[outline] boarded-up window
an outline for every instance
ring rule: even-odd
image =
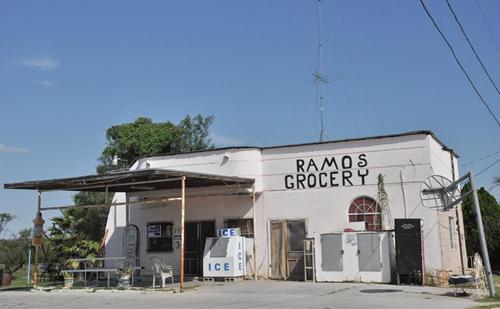
[[[342,234],[321,234],[321,248],[322,266],[322,270],[327,271],[343,271],[343,253],[342,238]]]
[[[380,238],[378,233],[357,233],[358,247],[358,255],[359,271],[380,271],[382,266],[380,256]]]
[[[371,231],[378,231],[382,230],[381,213],[380,208],[377,202],[373,199],[366,196],[362,196],[355,199],[351,204],[349,208],[348,214],[349,218],[349,222],[365,222],[365,226],[366,230]]]

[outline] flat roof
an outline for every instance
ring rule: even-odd
[[[234,185],[251,186],[255,180],[250,178],[217,175],[165,169],[144,169],[142,170],[124,171],[101,175],[91,175],[66,178],[43,180],[28,181],[15,183],[8,183],[4,184],[4,189],[22,189],[46,191],[84,191],[105,192],[107,187],[108,192],[134,192],[149,191],[180,188],[180,177],[186,177],[186,187],[203,187],[223,185]]]
[[[148,158],[151,158],[165,156],[169,156],[183,154],[199,153],[215,151],[219,151],[235,149],[254,149],[261,150],[305,146],[329,144],[358,141],[370,140],[399,137],[415,135],[429,135],[433,137],[444,149],[442,150],[451,151],[456,158],[460,157],[452,149],[447,147],[441,140],[439,140],[433,132],[429,130],[418,130],[416,131],[411,131],[393,134],[371,136],[367,137],[353,138],[334,140],[321,142],[311,142],[305,143],[291,144],[272,146],[233,146],[214,148],[208,149],[183,152],[167,153],[141,157],[137,160]]]

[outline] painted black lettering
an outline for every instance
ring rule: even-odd
[[[308,186],[310,188],[314,188],[316,185],[316,175],[314,174],[309,174],[307,178]]]
[[[300,189],[300,187],[305,188],[304,182],[306,178],[307,177],[303,174],[297,174],[296,178],[297,182],[297,189]]]
[[[323,171],[327,166],[328,168],[332,167],[333,164],[338,171],[338,166],[334,156],[330,158],[331,159],[325,158],[322,164],[321,170]]]
[[[358,175],[361,179],[361,184],[364,185],[365,185],[366,181],[365,183],[365,177],[369,174],[369,170],[367,169],[363,171],[367,172],[363,174],[362,170],[358,170]]]
[[[309,161],[308,167],[307,168],[307,172],[310,172],[312,167],[315,169],[312,171],[318,171],[318,169],[313,159],[311,158]]]
[[[357,165],[359,166],[357,167],[366,167],[367,165],[366,154],[360,154],[358,157],[359,161]]]
[[[348,169],[352,168],[352,158],[349,156],[347,155],[342,157],[342,168],[344,169]]]
[[[350,171],[343,171],[342,174],[342,182],[343,186],[346,186],[347,181],[350,185],[351,186],[353,185],[351,181],[350,180],[351,176],[352,178],[352,172]]]
[[[332,171],[334,172],[330,172],[330,186],[335,187],[340,185],[336,182],[336,176],[338,173],[338,171]]]
[[[328,184],[327,183],[326,176],[327,178],[327,173],[323,172],[321,173],[319,173],[319,183],[320,187],[327,187]]]
[[[305,172],[304,168],[303,167],[305,163],[303,159],[298,159],[296,160],[297,172]]]
[[[286,175],[285,178],[285,185],[286,189],[292,189],[294,188],[293,177],[292,175]]]

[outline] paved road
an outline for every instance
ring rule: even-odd
[[[100,290],[92,293],[84,290],[62,291],[6,291],[0,292],[0,308],[42,308],[53,309],[90,308],[94,309],[105,308],[109,309],[138,308],[142,309],[175,308],[320,308],[417,308],[421,309],[438,308],[469,308],[475,305],[471,299],[446,296],[450,289],[430,288],[369,284],[331,283],[309,283],[274,281],[245,281],[237,283],[204,285],[194,289],[188,289],[184,294],[167,292],[147,291],[118,291]]]

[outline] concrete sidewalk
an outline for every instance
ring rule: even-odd
[[[468,308],[478,305],[469,298],[453,297],[451,289],[373,284],[347,283],[312,283],[273,281],[263,281],[247,281],[223,284],[219,283],[203,284],[198,287],[187,289],[185,293],[178,293],[154,291],[128,290],[121,291],[115,290],[98,290],[94,292],[90,292],[83,290],[70,290],[66,291],[56,290],[50,292],[40,291],[8,291],[0,292],[0,308],[48,308],[52,309],[65,308],[108,308],[112,309],[135,308],[147,309],[166,308],[320,308],[415,308],[423,309],[434,308]]]

